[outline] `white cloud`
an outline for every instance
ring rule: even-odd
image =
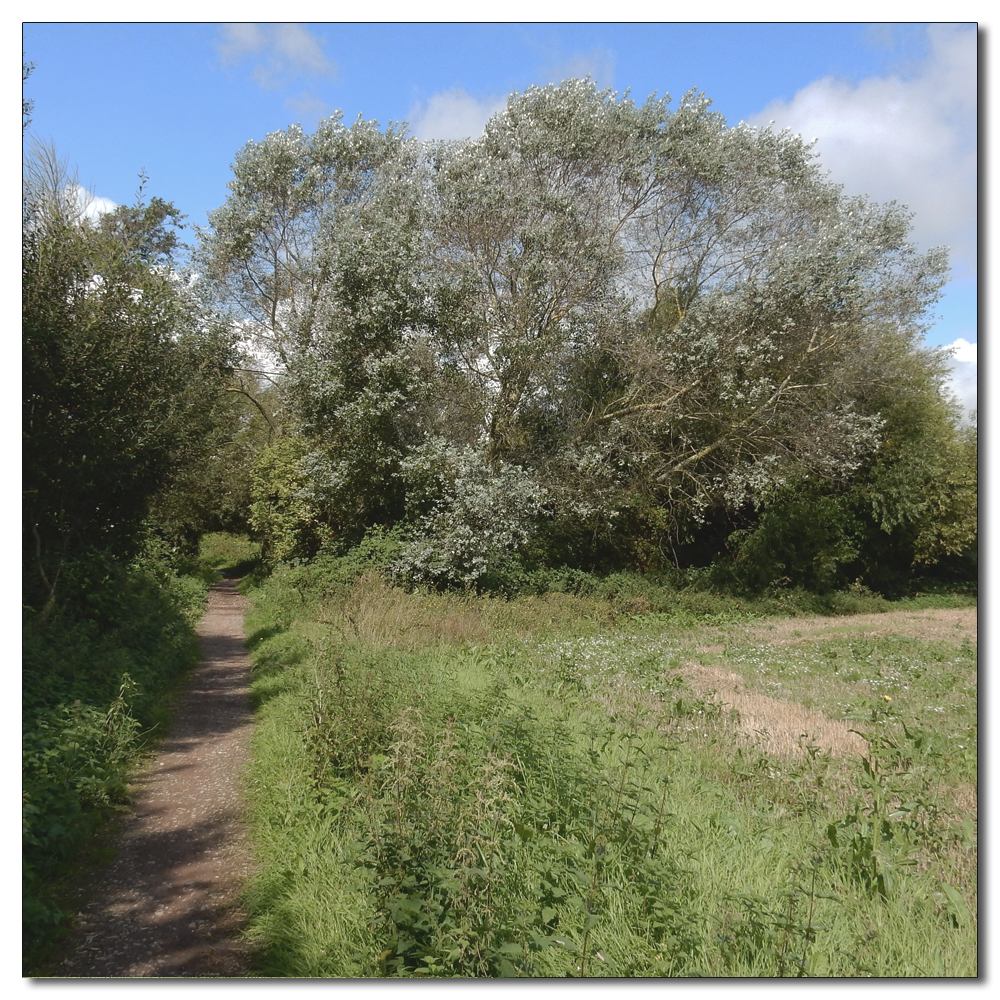
[[[260,51],[266,43],[264,34],[259,25],[252,23],[228,23],[222,25],[222,40],[216,44],[224,65],[234,65],[238,63],[249,54]]]
[[[294,67],[298,72],[319,76],[332,75],[336,70],[334,64],[327,59],[323,53],[320,40],[298,24],[285,23],[269,26],[273,32],[273,43],[277,54],[290,66]]]
[[[300,25],[290,23],[264,24],[241,23],[222,25],[222,39],[216,43],[223,66],[234,66],[248,59],[252,60],[251,76],[263,89],[274,90],[283,88],[292,79],[304,77],[331,77],[336,75],[338,67],[323,54],[321,40]]]
[[[96,219],[101,215],[112,212],[119,207],[118,204],[107,198],[98,196],[94,196],[87,206],[86,211],[87,218]]]
[[[411,109],[409,117],[410,131],[416,138],[425,140],[436,139],[462,139],[479,136],[490,117],[506,107],[506,97],[477,99],[459,87],[433,95],[428,101],[415,104]]]
[[[949,389],[958,399],[967,415],[978,408],[978,343],[970,343],[961,337],[948,346],[952,352],[951,367],[952,373],[949,383]]]
[[[579,53],[555,62],[544,70],[542,75],[546,77],[546,82],[558,84],[568,79],[579,79],[590,76],[600,88],[611,88],[614,83],[614,53],[609,49],[595,48],[586,53]]]
[[[777,128],[787,127],[808,139],[819,137],[816,147],[823,168],[850,193],[867,195],[878,201],[899,201],[915,212],[913,236],[921,246],[950,245],[955,275],[972,276],[976,270],[977,195],[976,124],[977,103],[977,32],[973,27],[934,23],[926,30],[927,55],[894,75],[868,78],[857,83],[831,77],[821,78],[799,91],[790,102],[776,101],[749,121],[758,126],[774,120]]]
[[[119,205],[113,201],[107,198],[95,195],[82,185],[75,183],[65,190],[68,198],[75,206],[81,218],[86,218],[92,221],[97,221],[100,216],[114,211]]]
[[[978,343],[970,343],[963,338],[959,338],[950,346],[954,360],[958,362],[969,362],[976,364],[978,360]]]
[[[309,118],[318,119],[326,117],[332,114],[334,110],[330,105],[308,92],[303,92],[285,99],[285,106],[296,115],[302,118]]]

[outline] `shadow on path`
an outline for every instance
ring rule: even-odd
[[[252,718],[249,695],[249,658],[243,636],[245,601],[236,591],[236,581],[224,580],[211,587],[206,613],[199,626],[202,660],[177,703],[169,736],[148,769],[138,778],[134,812],[126,823],[116,859],[96,876],[87,891],[88,903],[81,912],[55,977],[222,977],[243,975],[246,955],[239,936],[244,918],[238,907],[238,891],[251,870],[244,826],[243,772],[248,760]]]

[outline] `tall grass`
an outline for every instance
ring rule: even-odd
[[[697,613],[668,595],[625,607],[620,595],[563,592],[512,599],[404,592],[367,572],[364,560],[282,568],[255,592],[249,624],[258,719],[255,741],[254,828],[262,869],[248,894],[259,975],[286,977],[974,976],[977,972],[973,733],[965,727],[973,663],[959,650],[947,663],[936,646],[907,644],[911,698],[894,702],[871,683],[898,654],[898,642],[876,639],[851,653],[852,670],[868,674],[864,697],[851,688],[847,723],[858,732],[858,751],[833,752],[802,732],[794,747],[775,753],[768,732],[748,732],[736,710],[687,682],[684,667],[702,653],[706,625],[692,632],[696,613],[717,632],[752,613],[714,598]],[[945,671],[956,670],[962,698],[944,699],[937,736],[911,709],[942,684]],[[738,644],[717,657],[752,686],[762,677]],[[826,670],[820,708],[838,714],[838,672]],[[973,754],[953,767],[959,731]]]

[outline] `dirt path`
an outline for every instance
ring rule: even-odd
[[[54,975],[61,977],[228,977],[242,975],[246,957],[238,935],[242,924],[236,893],[251,869],[243,824],[242,772],[248,760],[251,719],[249,696],[249,659],[243,637],[244,600],[236,591],[234,581],[223,581],[211,587],[206,614],[198,628],[203,658],[177,706],[172,732],[151,767],[139,777],[134,810],[125,827],[117,857],[87,888],[87,903],[67,944],[66,956]]]

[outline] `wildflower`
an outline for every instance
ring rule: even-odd
[[[892,698],[891,697],[887,695],[883,695],[883,700],[886,702],[891,702]]]

